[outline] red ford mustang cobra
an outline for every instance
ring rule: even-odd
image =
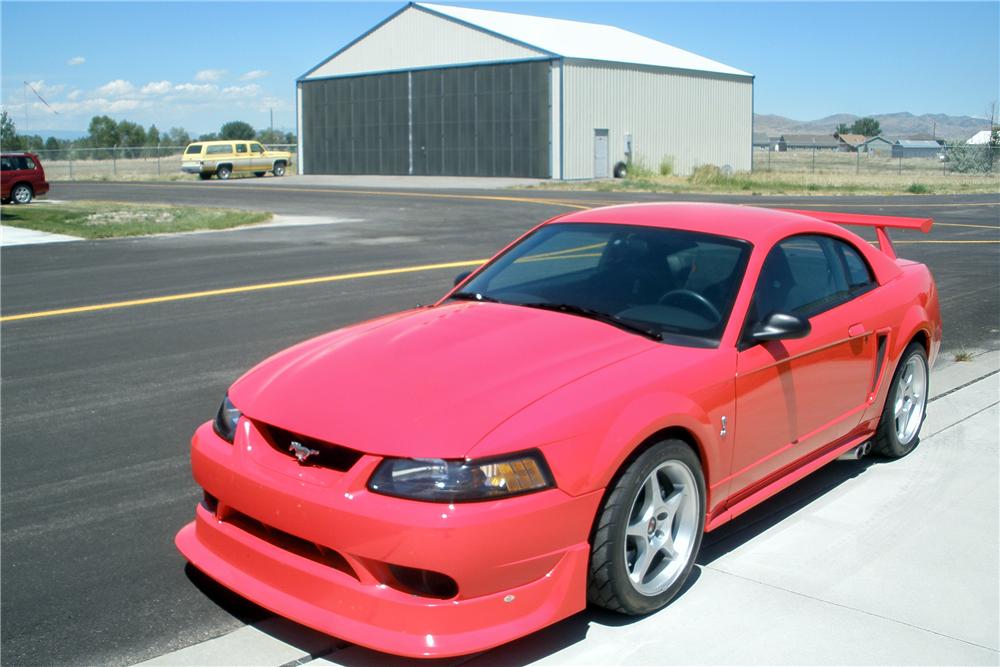
[[[663,607],[681,588],[693,567],[703,535],[841,455],[903,457],[916,446],[927,400],[929,371],[941,343],[941,324],[936,286],[926,266],[897,258],[885,228],[930,229],[932,221],[705,204],[650,204],[589,210],[552,219],[525,234],[435,304],[334,331],[280,352],[234,383],[214,420],[199,427],[192,441],[193,476],[205,492],[193,522],[178,532],[176,544],[194,565],[229,588],[282,616],[361,645],[408,656],[446,656],[479,651],[530,633],[594,604],[632,615]],[[878,248],[835,223],[876,227]]]

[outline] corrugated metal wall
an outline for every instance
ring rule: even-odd
[[[301,82],[303,161],[309,174],[388,174],[550,177],[550,67],[548,61],[449,68],[318,80]]]
[[[594,178],[594,129],[609,129],[610,165],[624,159],[624,134],[632,133],[634,156],[655,171],[664,157],[672,158],[675,173],[686,174],[699,164],[728,165],[739,172],[751,170],[753,94],[752,79],[700,73],[687,74],[641,66],[566,60],[563,69],[563,179]]]
[[[366,35],[334,58],[320,65],[308,74],[308,78],[442,66],[466,63],[521,59],[542,56],[541,52],[431,14],[411,5],[377,29]]]

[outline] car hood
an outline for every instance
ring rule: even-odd
[[[332,332],[279,353],[248,372],[229,391],[233,403],[250,418],[300,434],[374,454],[390,456],[460,458],[495,427],[527,405],[575,379],[658,345],[654,342],[603,323],[563,313],[500,304],[463,302],[412,311]]]

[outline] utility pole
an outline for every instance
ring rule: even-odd
[[[270,117],[270,131],[273,139],[274,126],[273,125],[273,107],[269,107]]]

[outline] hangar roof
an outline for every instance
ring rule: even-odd
[[[429,3],[413,3],[417,6],[562,57],[617,62],[749,76],[749,73],[690,52],[614,26],[599,24]]]
[[[438,4],[411,2],[301,76],[299,80],[479,63],[563,58],[633,64],[744,77],[753,75],[727,65],[614,26]]]

